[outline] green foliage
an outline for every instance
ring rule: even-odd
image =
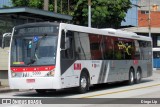
[[[26,7],[32,7],[42,9],[43,7],[43,0],[11,0],[14,7],[23,7],[21,6]]]
[[[92,27],[100,28],[104,28],[108,27],[117,28],[119,27],[122,21],[123,21],[127,11],[130,7],[131,3],[130,0],[91,0],[92,2],[91,10],[92,18]],[[61,0],[57,0],[57,12],[59,13],[72,15],[73,17],[73,23],[76,24],[86,26],[88,25],[88,0],[69,0],[69,12],[68,9],[68,0],[62,0],[62,8],[61,5]],[[18,7],[19,6],[24,6],[33,7],[37,8],[42,9],[43,7],[44,0],[11,0],[14,6]],[[49,11],[54,11],[54,0],[49,0]]]
[[[29,7],[33,7],[41,9],[43,8],[43,0],[27,0],[29,1],[28,4]]]
[[[92,27],[103,28],[109,27],[118,28],[120,25],[125,16],[127,11],[130,7],[131,3],[130,0],[92,0],[92,8],[91,12],[92,16]],[[83,25],[87,26],[88,20],[88,0],[79,0],[77,3],[77,4],[74,11],[75,11],[73,16],[74,18],[74,20],[73,20],[75,24]]]
[[[28,0],[11,0],[14,7],[15,7],[28,6]]]

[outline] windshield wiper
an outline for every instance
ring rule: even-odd
[[[38,61],[38,57],[37,54],[36,54],[39,47],[42,39],[44,39],[47,35],[48,34],[43,34],[42,37],[37,43],[34,51],[33,56],[30,60],[30,62],[26,65],[30,65],[35,63],[36,61],[37,59]]]
[[[26,64],[29,65],[33,64],[37,61],[33,59],[30,59],[30,62]]]

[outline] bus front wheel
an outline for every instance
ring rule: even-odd
[[[87,78],[89,78],[87,74],[86,73],[82,73],[80,77],[80,83],[78,84],[80,84],[78,88],[79,93],[82,93],[80,94],[87,92],[87,91],[89,88],[89,79]]]

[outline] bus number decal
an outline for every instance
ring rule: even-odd
[[[41,75],[41,72],[37,71],[32,73],[34,75]]]
[[[23,72],[22,75],[22,77],[29,77],[29,73],[27,72]]]

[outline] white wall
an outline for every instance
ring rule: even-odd
[[[0,71],[3,70],[8,70],[8,58],[9,52],[9,48],[3,48],[5,49],[0,48]]]

